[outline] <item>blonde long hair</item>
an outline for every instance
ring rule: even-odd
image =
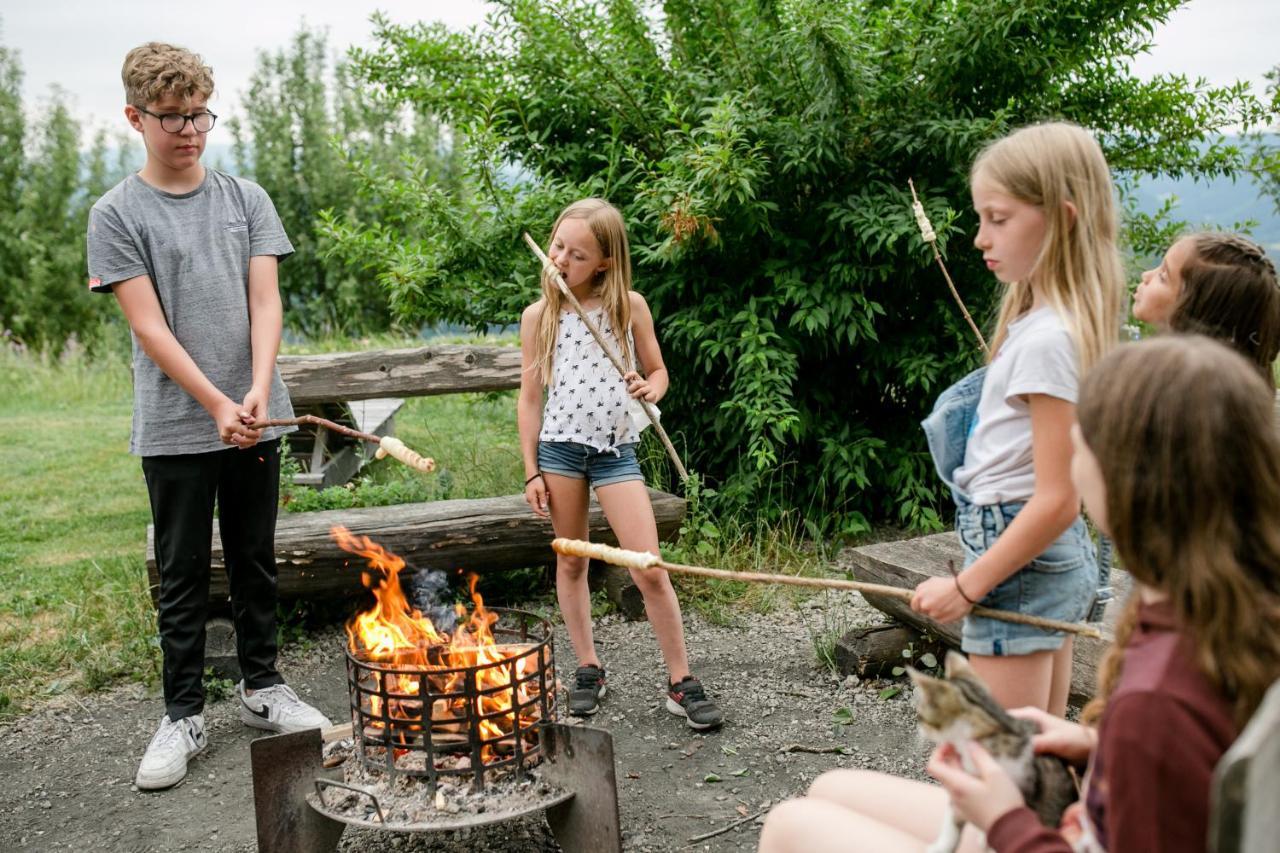
[[[1125,294],[1124,270],[1118,248],[1118,210],[1109,169],[1099,145],[1087,131],[1071,123],[1055,122],[1027,126],[988,145],[976,158],[971,171],[971,181],[986,180],[1007,195],[1042,209],[1046,218],[1046,237],[1028,280],[1007,284],[999,311],[989,357],[994,357],[1007,335],[1009,324],[1032,306],[1034,296],[1032,280],[1066,325],[1076,346],[1082,376],[1118,341]],[[1075,208],[1074,216],[1066,206],[1067,201]]]
[[[1122,346],[1098,364],[1082,382],[1077,411],[1082,438],[1097,459],[1105,485],[1107,524],[1123,563],[1134,580],[1167,594],[1181,631],[1190,639],[1199,669],[1234,709],[1237,724],[1244,724],[1280,673],[1280,436],[1274,424],[1273,393],[1252,364],[1228,346],[1200,335],[1170,335]],[[1086,708],[1081,719],[1097,720],[1117,686],[1124,663],[1125,649],[1137,624],[1139,599],[1135,590],[1116,624],[1114,641],[1099,666],[1097,697]]]
[[[611,204],[601,198],[587,198],[571,204],[560,213],[551,230],[548,243],[554,236],[561,223],[567,219],[579,219],[585,222],[609,263],[597,276],[592,290],[601,298],[606,316],[617,340],[625,363],[629,369],[632,365],[627,336],[631,321],[629,294],[632,280],[628,238],[622,214]],[[555,347],[559,333],[560,315],[565,300],[552,275],[544,271],[541,280],[544,307],[538,325],[536,341],[536,363],[544,386],[551,385]]]

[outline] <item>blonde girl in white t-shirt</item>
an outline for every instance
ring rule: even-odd
[[[1080,514],[1080,499],[1070,481],[1071,433],[1079,379],[1118,340],[1124,293],[1123,269],[1117,246],[1117,205],[1108,167],[1098,143],[1083,129],[1070,123],[1046,123],[1023,128],[991,144],[978,156],[971,170],[972,200],[980,222],[975,244],[1004,291],[976,416],[965,446],[964,459],[951,478],[957,494],[957,527],[966,555],[964,570],[954,577],[928,579],[916,588],[912,608],[943,623],[963,619],[962,648],[1003,707],[1035,706],[1061,716],[1065,713],[1071,677],[1072,641],[1067,635],[968,615],[974,603],[1076,622],[1086,617],[1097,593],[1098,571],[1093,545]]]

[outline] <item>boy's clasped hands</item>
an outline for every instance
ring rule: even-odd
[[[213,416],[217,426],[220,438],[223,443],[245,449],[252,447],[257,444],[261,437],[261,428],[255,428],[254,424],[267,419],[269,397],[268,393],[253,389],[245,397],[242,403],[237,406],[229,397],[218,407]]]

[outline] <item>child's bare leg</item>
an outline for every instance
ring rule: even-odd
[[[1057,716],[1065,717],[1070,690],[1073,662],[1073,637],[1068,635],[1065,639],[1063,646],[1053,653],[1052,672],[1048,712]]]
[[[590,606],[590,596],[587,579],[588,559],[557,554],[556,581],[557,599],[579,666],[600,664],[594,645]],[[556,536],[584,540],[588,538],[588,492],[586,480],[547,473],[543,475],[548,491],[550,516]]]
[[[840,769],[824,773],[811,785],[807,797],[782,803],[770,812],[763,831],[759,849],[765,853],[783,853],[787,851],[838,851],[859,850],[890,851],[924,851],[943,834],[944,822],[951,822],[946,792],[938,786],[870,771]],[[986,849],[981,834],[972,827],[965,827],[957,849],[961,853],[978,853]]]
[[[970,655],[969,662],[980,678],[984,681],[999,704],[1005,708],[1032,706],[1045,710],[1049,710],[1054,671],[1054,651],[1044,651],[1023,655],[994,656]]]
[[[679,604],[667,572],[651,569],[631,571],[631,576],[643,595],[647,614],[668,669],[671,682],[676,683],[690,675]],[[626,481],[596,488],[596,496],[622,548],[659,554],[657,527],[647,490],[642,481]]]
[[[808,790],[808,798],[827,801],[862,814],[915,837],[926,844],[937,837],[947,811],[948,799],[946,792],[940,786],[867,770],[837,769],[822,773]]]
[[[846,853],[851,850],[885,853],[923,853],[927,844],[917,837],[859,812],[848,809],[826,800],[810,797],[783,802],[770,811],[761,834],[758,850],[762,853]]]

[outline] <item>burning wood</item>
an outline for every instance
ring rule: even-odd
[[[449,624],[438,624],[409,602],[400,583],[405,562],[365,536],[357,536],[340,526],[330,532],[340,547],[368,561],[361,580],[374,594],[374,606],[354,616],[346,626],[348,645],[348,682],[352,695],[354,748],[365,768],[428,779],[434,786],[439,775],[474,775],[477,788],[483,785],[480,769],[509,766],[518,772],[537,759],[539,752],[538,723],[553,718],[554,684],[549,625],[541,638],[507,628],[496,628],[500,614],[486,608],[476,588],[477,576],[468,577],[472,609],[459,604],[447,612]],[[442,608],[430,605],[426,608],[438,614]]]

